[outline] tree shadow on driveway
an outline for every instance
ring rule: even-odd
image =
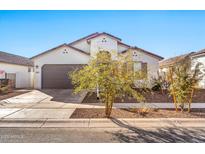
[[[158,128],[140,128],[131,126],[117,119],[113,118],[111,120],[116,124],[122,128],[124,128],[127,130],[122,130],[115,132],[110,133],[121,142],[125,142],[130,143],[128,142],[147,143],[201,143],[205,142],[205,127],[204,129],[200,128],[189,128],[191,129],[185,128],[174,127]]]

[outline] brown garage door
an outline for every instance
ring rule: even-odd
[[[43,66],[42,71],[42,88],[47,89],[72,89],[73,87],[73,86],[70,79],[68,77],[68,73],[76,69],[78,69],[82,67],[84,65],[80,64],[63,64],[55,65],[51,64],[47,64]]]

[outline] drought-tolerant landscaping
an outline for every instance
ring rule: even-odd
[[[102,51],[97,54],[96,58],[92,59],[88,65],[79,70],[74,71],[70,75],[73,84],[75,85],[74,92],[79,93],[86,90],[88,93],[82,103],[103,103],[106,108],[94,108],[88,109],[77,108],[71,117],[74,118],[108,118],[112,117],[121,118],[141,118],[139,117],[158,118],[166,117],[173,118],[191,118],[204,117],[204,110],[191,110],[193,102],[200,103],[205,101],[204,90],[198,89],[198,83],[204,76],[202,69],[201,71],[202,63],[197,63],[192,69],[191,56],[186,56],[173,66],[169,66],[167,72],[163,74],[158,74],[158,78],[147,78],[147,73],[146,69],[138,70],[133,69],[133,66],[138,62],[133,62],[129,55],[125,56],[120,56],[115,59],[112,59],[111,54],[107,51]],[[113,109],[113,103],[140,103],[143,105],[136,109],[118,109]],[[174,109],[170,110],[164,109],[152,109],[144,105],[148,103],[171,103],[172,101]],[[185,114],[184,111],[188,111]]]
[[[143,114],[141,109],[115,109],[115,107],[112,111],[111,116],[111,118],[205,118],[205,109],[192,109],[192,111],[191,113],[183,112],[175,112],[175,110],[173,109],[146,109],[150,111],[146,111]],[[103,108],[77,108],[71,116],[71,118],[106,118],[106,116]]]
[[[173,103],[172,98],[167,91],[162,93],[161,91],[149,91],[144,94],[144,98],[145,97],[147,103]],[[197,89],[194,94],[193,97],[193,103],[204,103],[205,101],[205,89]],[[100,103],[100,101],[97,97],[96,93],[92,92],[93,93],[89,92],[84,99],[82,103]],[[139,101],[135,100],[137,99],[125,97],[123,101],[121,99],[117,99],[116,98],[115,103],[138,103]]]

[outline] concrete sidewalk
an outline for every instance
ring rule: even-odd
[[[3,109],[21,108],[34,109],[68,109],[85,108],[105,108],[105,105],[101,103],[92,103],[88,104],[76,103],[65,103],[61,102],[47,101],[46,99],[39,103],[5,103],[0,104],[0,110]],[[140,108],[145,105],[146,106],[152,108],[175,108],[174,104],[172,103],[168,103],[164,102],[166,103],[144,103],[146,104],[138,103],[115,103],[113,104],[113,108]],[[191,108],[205,108],[205,103],[192,103]]]
[[[190,118],[148,118],[128,119],[124,119],[120,118],[118,119],[1,119],[0,122],[0,127],[8,127],[37,128],[124,128],[129,127],[150,128],[164,128],[168,127],[197,128],[205,128],[205,118],[192,119]]]

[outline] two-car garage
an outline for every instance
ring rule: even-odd
[[[87,65],[90,59],[90,55],[78,49],[76,49],[68,45],[63,44],[63,45],[57,47],[49,50],[36,56],[32,58],[31,58],[34,63],[34,88],[39,89],[72,89],[74,88],[68,74],[73,71],[77,69],[81,68],[86,65]]]
[[[75,70],[83,67],[83,64],[45,64],[42,68],[42,88],[45,89],[72,89],[73,87],[71,80],[70,78],[69,80],[69,73]]]

